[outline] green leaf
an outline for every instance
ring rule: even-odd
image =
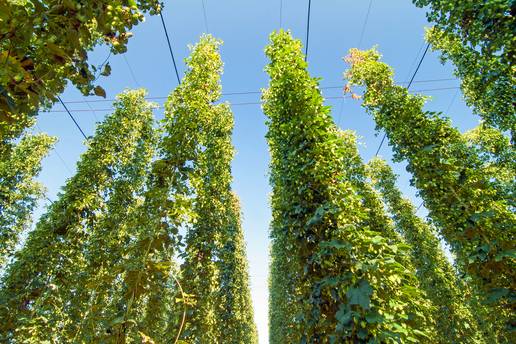
[[[335,315],[338,322],[342,325],[346,325],[350,323],[352,319],[352,314],[351,310],[348,305],[344,304],[339,305],[339,309]]]
[[[107,62],[104,67],[102,72],[100,74],[104,76],[109,76],[111,73],[111,67],[109,63],[110,62]]]
[[[516,259],[516,249],[508,249],[510,250],[506,250],[499,253],[495,256],[495,261],[499,262],[500,261],[507,257],[509,258]]]
[[[94,91],[95,95],[100,96],[104,98],[106,98],[106,93],[104,89],[100,86],[96,86],[94,89]]]
[[[358,287],[352,287],[348,289],[346,295],[351,305],[360,305],[364,309],[369,309],[370,305],[370,297],[372,294],[373,290],[371,286],[367,280],[362,279],[359,283]]]
[[[492,288],[487,295],[487,302],[491,304],[491,303],[495,303],[499,301],[501,299],[508,296],[510,291],[509,289],[503,288]]]
[[[421,151],[426,152],[430,152],[436,147],[438,146],[435,144],[431,144],[429,145],[428,145],[422,148]]]
[[[359,339],[365,339],[367,337],[368,333],[369,332],[365,329],[361,328],[359,329],[357,334]]]
[[[350,243],[338,240],[333,240],[331,241],[325,241],[320,243],[320,246],[323,248],[334,248],[338,250],[345,249],[343,250],[348,250],[348,251],[352,249],[352,245]]]
[[[372,243],[377,244],[377,245],[382,243],[385,240],[380,236],[376,236],[371,239],[371,241]]]
[[[367,322],[370,323],[374,324],[375,323],[379,323],[383,321],[383,317],[376,311],[369,311],[366,315],[365,317]]]
[[[327,210],[325,205],[320,205],[322,206],[319,206],[312,217],[307,221],[306,225],[309,227],[313,226],[320,223]]]

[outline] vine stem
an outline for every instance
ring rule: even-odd
[[[174,273],[172,271],[171,275],[174,280],[178,286],[183,300],[183,314],[178,333],[175,339],[174,344],[177,344],[179,340],[181,334],[186,320],[186,310],[185,295],[182,287],[179,281],[176,277]]]
[[[142,271],[143,270],[139,270],[138,273],[135,285],[135,287],[132,293],[131,292],[131,297],[128,303],[126,311],[124,317],[124,332],[121,343],[125,343],[125,321],[127,321],[127,319],[131,310],[133,302],[134,302],[136,292],[141,279]],[[154,238],[153,238],[149,240],[149,243],[144,256],[143,264],[143,268],[144,270],[147,263],[147,258],[151,249]]]

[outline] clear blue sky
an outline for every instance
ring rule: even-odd
[[[257,91],[267,86],[268,79],[263,70],[267,62],[263,52],[269,33],[280,26],[280,0],[206,0],[207,28],[204,19],[201,0],[166,1],[164,13],[180,75],[184,72],[183,60],[188,54],[187,44],[195,43],[203,32],[208,32],[225,41],[221,51],[225,66],[223,78],[223,92]],[[264,136],[266,132],[265,118],[259,105],[237,105],[237,103],[259,102],[260,94],[228,96],[224,98],[234,104],[235,127],[233,139],[237,152],[233,165],[234,188],[240,197],[243,211],[243,221],[250,267],[252,295],[261,344],[268,343],[267,322],[268,286],[268,230],[270,219],[268,173],[269,154]],[[342,59],[349,48],[358,46],[370,0],[312,0],[312,9],[308,59],[311,76],[321,77],[321,87],[343,85],[342,74],[346,67]],[[145,87],[151,97],[165,97],[177,84],[159,15],[134,28],[126,55],[127,63],[121,55],[111,56],[109,60],[113,70],[111,76],[100,80],[110,99],[126,88]],[[367,48],[377,44],[386,62],[394,67],[397,81],[408,81],[415,68],[418,56],[422,54],[424,28],[427,24],[424,11],[415,7],[410,0],[373,0],[360,48]],[[60,188],[75,169],[75,163],[85,149],[82,137],[66,113],[62,112],[40,113],[38,124],[41,129],[59,138],[56,148],[44,162],[43,170],[39,179],[48,187],[48,197],[54,200]],[[361,138],[360,150],[365,162],[373,156],[381,139],[381,135],[375,137],[374,122],[362,109],[359,101],[329,98],[341,96],[341,89],[323,89],[327,105],[332,105],[334,118],[342,128],[355,130]],[[472,128],[479,121],[464,104],[461,95],[454,89],[423,92],[432,97],[426,108],[436,111],[446,111],[460,130]],[[308,0],[283,0],[282,13],[282,27],[293,31],[294,36],[305,42]],[[429,52],[414,80],[420,80],[453,78],[451,66],[441,66],[437,54]],[[86,103],[72,103],[67,105],[88,136],[94,132],[95,123],[106,115],[107,111],[73,111],[90,109]],[[395,164],[395,170],[401,175],[399,185],[408,197],[419,203],[415,196],[415,190],[409,186],[409,177],[405,171],[405,164]],[[455,87],[460,84],[455,80],[426,83],[414,82],[412,90]],[[101,64],[109,54],[104,46],[91,52],[91,62]],[[68,87],[61,98],[66,102],[85,99],[72,87]],[[92,109],[107,109],[112,106],[109,102],[91,102]],[[391,159],[391,148],[385,143],[379,155]],[[156,110],[156,118],[162,118],[162,110]],[[52,111],[63,111],[62,106],[56,105]],[[97,97],[88,97],[92,101],[101,99]],[[134,74],[133,78],[128,63]]]

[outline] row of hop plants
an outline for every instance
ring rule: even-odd
[[[431,224],[417,217],[414,208],[395,187],[396,177],[384,161],[377,159],[364,166],[357,150],[355,134],[335,127],[315,79],[308,74],[299,43],[287,31],[273,34],[266,52],[271,61],[266,69],[272,80],[264,95],[264,110],[268,117],[273,209],[270,314],[271,342],[369,341],[388,342],[478,342],[510,340],[506,325],[511,321],[510,286],[502,282],[511,280],[510,240],[501,228],[509,228],[515,217],[508,209],[514,159],[511,143],[497,130],[483,125],[462,136],[447,120],[423,110],[424,99],[393,83],[391,69],[380,61],[378,52],[350,50],[348,77],[350,83],[365,86],[364,105],[386,132],[398,160],[406,160],[430,212]],[[115,104],[116,110],[99,127],[58,200],[51,205],[21,249],[12,257],[17,233],[27,226],[38,188],[32,180],[53,140],[45,135],[27,136],[11,148],[17,160],[4,162],[2,172],[19,170],[19,184],[8,185],[13,199],[26,197],[25,203],[12,203],[4,225],[8,240],[3,240],[3,264],[10,260],[2,280],[2,337],[11,342],[70,341],[184,341],[220,342],[230,337],[241,343],[256,341],[238,202],[231,190],[230,163],[234,152],[230,140],[233,120],[228,104],[219,104],[221,63],[217,41],[207,35],[193,50],[184,80],[168,99],[161,137],[153,128],[153,104],[146,102],[144,90],[123,93]],[[497,251],[479,256],[473,235],[456,231],[458,222],[483,238],[490,235]],[[454,269],[443,255],[436,232],[445,237],[456,257]],[[472,215],[464,218],[460,200],[483,207],[470,209]],[[480,221],[485,213],[491,217],[489,222],[470,221],[475,214]],[[182,226],[187,227],[184,243],[179,233]],[[455,180],[457,192],[447,194]],[[183,264],[176,264],[176,254],[181,254]],[[486,264],[499,270],[485,269]]]
[[[495,0],[481,3],[415,0],[417,6],[427,6],[428,19],[437,25],[427,33],[428,42],[455,66],[465,100],[485,122],[463,135],[442,114],[424,111],[425,98],[393,83],[393,72],[376,51],[349,50],[346,92],[355,86],[364,86],[363,105],[386,135],[398,161],[404,161],[429,213],[427,221],[417,217],[413,206],[396,187],[396,177],[385,162],[377,158],[364,165],[358,153],[354,133],[338,129],[331,119],[316,79],[309,76],[299,43],[286,32],[273,33],[266,51],[270,83],[263,95],[271,157],[272,212],[269,326],[271,343],[421,342],[430,343],[509,343],[514,334],[514,189],[515,153],[506,132],[514,136],[512,24],[509,5]],[[8,38],[0,42],[0,56],[6,63],[0,75],[0,178],[1,182],[0,261],[4,270],[0,286],[0,339],[14,343],[67,342],[128,342],[255,343],[257,339],[250,300],[248,275],[238,198],[230,191],[233,117],[227,104],[219,104],[222,64],[218,52],[219,42],[206,35],[193,49],[182,84],[167,99],[165,117],[158,131],[154,129],[153,104],[146,101],[143,89],[120,94],[113,113],[100,125],[77,166],[77,171],[28,236],[21,250],[16,249],[21,233],[29,229],[32,212],[44,189],[33,180],[55,139],[42,134],[19,136],[34,123],[36,109],[52,104],[69,79],[86,94],[106,95],[101,86],[95,84],[98,75],[110,75],[109,63],[100,68],[88,65],[86,52],[104,39],[114,53],[125,52],[130,27],[143,20],[143,13],[158,14],[163,5],[156,1],[79,3],[44,1],[36,3],[10,2],[0,5],[0,27]],[[439,244],[445,240],[455,258],[452,267]],[[62,27],[81,27],[77,32]]]
[[[257,343],[257,337],[250,296],[248,270],[238,199],[231,189],[231,174],[233,117],[228,104],[214,104],[220,99],[222,64],[219,52],[220,42],[209,36],[203,36],[186,61],[188,69],[180,85],[171,94],[165,105],[165,117],[157,130],[153,114],[156,105],[145,100],[145,90],[127,91],[119,95],[114,104],[115,111],[99,124],[94,135],[86,141],[87,149],[78,162],[75,175],[68,180],[62,191],[29,233],[24,245],[14,253],[13,237],[28,220],[26,214],[17,214],[13,207],[13,218],[3,225],[10,237],[3,242],[2,255],[5,269],[0,286],[0,339],[9,343],[75,342],[138,343],[212,343],[216,342]],[[40,168],[40,162],[54,139],[41,135],[37,137],[28,136],[15,147],[17,160],[1,165],[3,174],[12,166],[20,166],[19,174],[29,176],[19,181],[24,187],[6,185],[14,193],[26,193],[25,213],[34,208],[32,177]],[[26,163],[29,152],[36,162],[29,172],[21,161]]]
[[[443,114],[424,110],[425,96],[410,94],[406,88],[395,84],[392,69],[380,60],[380,54],[374,49],[363,51],[352,48],[345,60],[349,67],[345,74],[348,83],[343,91],[351,93],[354,86],[363,86],[362,105],[375,120],[377,127],[385,132],[397,162],[406,162],[411,179],[429,212],[428,221],[418,218],[415,208],[396,187],[396,176],[386,162],[377,158],[364,165],[357,151],[354,134],[337,129],[324,103],[317,80],[308,74],[300,43],[287,32],[272,33],[270,45],[265,49],[270,62],[266,69],[270,77],[269,87],[263,93],[264,111],[268,118],[268,138],[271,154],[271,182],[272,188],[271,263],[269,321],[271,343],[381,343],[385,342],[466,343],[509,343],[513,335],[514,320],[514,232],[516,217],[513,210],[514,168],[514,151],[509,138],[489,121],[462,135]],[[445,256],[440,241],[447,242],[454,257],[453,266]],[[428,33],[431,43],[436,33],[435,29]]]

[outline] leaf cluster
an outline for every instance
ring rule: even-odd
[[[109,75],[111,69],[108,62],[97,68],[88,62],[88,52],[100,44],[107,44],[113,54],[126,52],[128,40],[132,34],[129,30],[143,20],[145,13],[155,14],[161,10],[161,3],[157,0],[76,1],[36,0],[14,1],[9,0],[0,2],[0,93],[0,137],[17,137],[30,122],[40,108],[51,105],[65,88],[67,81],[71,82],[85,95],[94,94],[105,97],[105,92],[100,85],[94,85],[100,75]]]

